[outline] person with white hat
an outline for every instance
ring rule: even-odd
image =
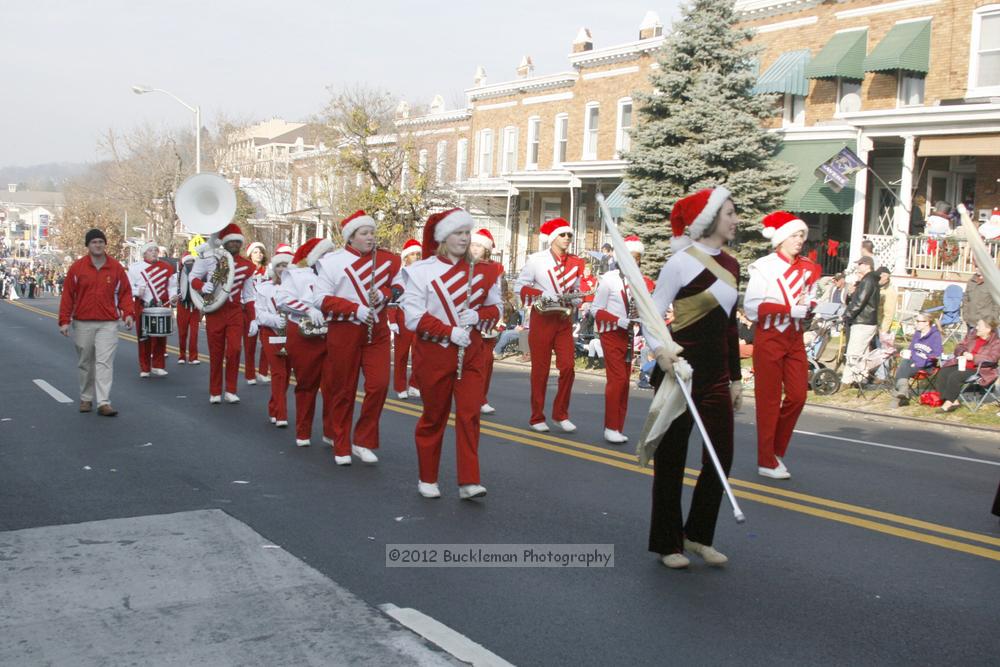
[[[531,315],[528,340],[531,360],[530,425],[537,432],[549,431],[544,412],[546,391],[552,356],[554,352],[559,376],[558,386],[552,409],[553,418],[564,432],[573,432],[577,428],[569,419],[569,407],[575,372],[575,350],[572,318],[557,308],[544,312],[537,309]],[[570,254],[569,249],[573,236],[572,226],[563,218],[554,218],[541,225],[540,233],[549,243],[548,249],[530,255],[521,271],[515,284],[524,307],[531,308],[537,301],[555,303],[559,306],[574,308],[582,301],[578,298],[567,300],[564,295],[577,292],[585,263],[580,257]]]
[[[262,347],[259,363],[257,361],[257,345],[258,335],[249,335],[250,320],[247,319],[247,332],[244,337],[244,376],[248,385],[256,385],[258,377],[258,369],[261,382],[265,384],[268,380],[267,359]],[[269,264],[264,244],[256,240],[247,247],[246,255],[255,267],[254,272],[250,278],[254,283],[255,290],[266,279],[269,268]]]
[[[503,266],[498,262],[492,261],[491,257],[495,244],[492,234],[484,227],[473,232],[470,245],[470,252],[477,266],[487,267],[496,274],[496,280],[502,295],[504,288],[503,277],[504,271]],[[489,402],[488,396],[492,377],[495,360],[493,354],[487,354],[482,356],[484,361],[484,388],[483,401],[481,409],[482,414],[493,414],[496,410]],[[499,334],[494,328],[481,334],[491,348]],[[503,318],[502,303],[500,317]]]
[[[795,215],[782,210],[764,216],[762,233],[770,242],[775,251],[755,261],[748,267],[749,279],[744,298],[744,311],[747,318],[756,324],[753,355],[758,456],[758,475],[774,479],[788,479],[790,475],[783,461],[798,418],[804,406],[807,395],[809,366],[803,341],[804,323],[817,299],[817,284],[822,272],[820,266],[800,254],[808,235],[808,225]]]
[[[387,312],[389,327],[393,335],[393,378],[394,388],[400,400],[420,397],[419,382],[415,374],[410,371],[408,379],[407,369],[413,342],[413,332],[406,328],[404,318],[397,303],[390,303]],[[404,244],[400,255],[403,268],[421,259],[422,245],[415,239],[409,239]],[[412,366],[415,368],[417,364],[414,358]]]
[[[172,276],[174,292],[178,295],[176,316],[177,320],[179,353],[178,364],[186,364],[196,365],[200,364],[198,349],[199,327],[202,320],[202,312],[198,310],[191,298],[190,274],[194,265],[196,258],[192,253],[186,253],[181,257],[179,269]]]
[[[473,218],[463,209],[456,208],[429,215],[423,231],[423,260],[403,269],[404,291],[400,302],[407,325],[416,335],[418,373],[423,389],[423,411],[416,425],[415,438],[419,464],[418,493],[425,498],[437,498],[441,495],[438,480],[442,445],[453,403],[455,410],[457,473],[460,499],[469,500],[486,496],[486,488],[481,484],[478,454],[481,409],[484,392],[484,356],[490,356],[489,346],[483,343],[481,332],[493,329],[500,317],[499,273],[490,264],[473,262],[469,252]]]
[[[271,423],[280,428],[288,427],[287,392],[291,367],[286,349],[287,317],[277,309],[276,293],[293,255],[291,247],[286,244],[279,244],[269,262],[266,278],[258,283],[256,288],[255,315],[264,358],[268,359],[271,372],[271,393],[268,405],[268,415]]]
[[[373,464],[379,462],[375,452],[380,446],[379,422],[388,392],[391,357],[388,319],[384,311],[392,296],[392,285],[398,281],[401,262],[399,255],[377,247],[375,219],[359,210],[341,222],[341,232],[346,244],[344,248],[322,259],[317,267],[318,275],[312,304],[329,319],[324,377],[328,379],[333,402],[331,413],[334,454],[337,465],[350,465],[352,454],[363,462]],[[364,373],[364,396],[360,415],[356,424],[353,419],[357,385],[361,371]]]
[[[138,346],[138,358],[140,377],[147,378],[151,375],[162,376],[169,375],[165,369],[166,337],[156,336],[149,336],[142,329],[142,314],[145,307],[172,307],[177,301],[176,283],[172,278],[175,273],[174,266],[159,258],[159,247],[154,241],[147,241],[140,249],[141,259],[131,264],[128,271],[135,303]]]

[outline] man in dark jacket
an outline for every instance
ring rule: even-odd
[[[869,343],[878,331],[878,317],[880,294],[878,276],[874,271],[874,263],[871,257],[864,256],[857,261],[858,280],[844,316],[845,325],[850,326],[845,365],[842,382],[846,384],[861,381],[854,372],[860,358],[869,348]]]

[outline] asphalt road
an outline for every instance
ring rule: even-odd
[[[794,477],[785,483],[757,477],[752,406],[738,416],[733,483],[749,521],[738,526],[724,504],[715,543],[732,561],[722,570],[695,563],[688,571],[668,571],[646,550],[651,476],[636,466],[631,444],[619,449],[601,441],[603,383],[578,375],[571,411],[579,433],[539,435],[527,430],[527,377],[523,369],[497,365],[490,399],[498,412],[485,420],[479,458],[489,497],[477,502],[458,501],[451,433],[445,440],[440,501],[427,501],[416,494],[417,469],[412,437],[419,401],[389,401],[382,423],[381,463],[337,468],[327,447],[295,448],[292,431],[275,429],[266,422],[267,386],[240,386],[241,405],[208,405],[208,365],[178,367],[171,353],[166,378],[139,379],[133,341],[120,340],[112,400],[121,413],[114,420],[77,412],[75,353],[52,319],[54,300],[0,305],[0,531],[218,507],[237,518],[369,603],[416,608],[515,664],[994,664],[1000,652],[1000,527],[989,511],[1000,474],[1000,438],[993,435],[807,409],[786,461]],[[386,543],[614,544],[613,569],[386,568]],[[638,433],[650,395],[635,391],[626,433]],[[33,382],[44,380],[74,400],[59,404]],[[692,446],[688,466],[698,469],[698,447]]]

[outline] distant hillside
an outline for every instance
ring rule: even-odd
[[[87,163],[51,163],[37,165],[0,167],[0,188],[6,189],[7,184],[16,183],[21,185],[23,189],[45,191],[60,191],[67,181],[85,172],[91,165]]]

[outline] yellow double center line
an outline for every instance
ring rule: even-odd
[[[736,496],[743,499],[866,529],[873,531],[993,560],[1000,561],[1000,538],[959,529],[879,510],[733,478],[729,478]],[[633,454],[575,441],[483,419],[481,423],[481,433],[507,443],[517,443],[652,477],[652,469],[639,466]],[[421,416],[421,410],[412,404],[388,398],[384,407],[391,411],[416,417]],[[15,302],[19,307],[50,318],[57,317],[53,313],[34,307]],[[699,471],[686,468],[684,483],[693,487]],[[122,339],[136,341],[135,335],[119,333]],[[454,426],[454,412],[449,417],[449,425]],[[178,353],[178,347],[167,346],[171,352]]]

